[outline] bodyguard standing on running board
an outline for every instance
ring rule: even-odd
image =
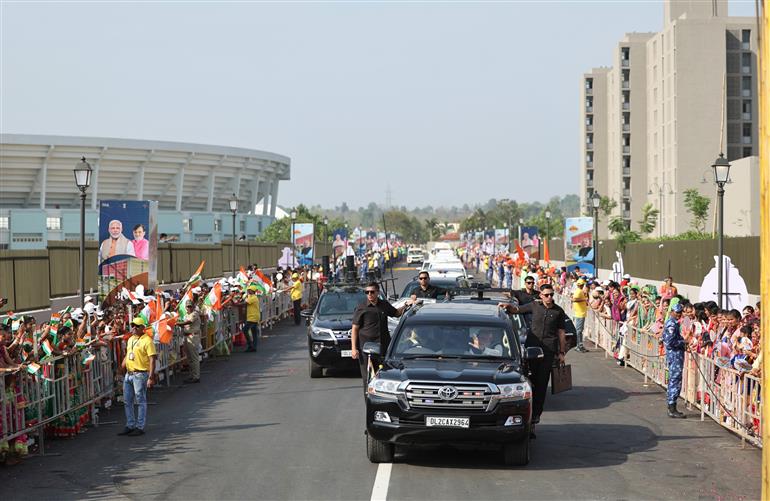
[[[397,310],[388,302],[379,298],[380,285],[376,282],[371,282],[366,285],[365,290],[367,300],[359,305],[353,313],[351,336],[351,357],[358,360],[364,387],[367,385],[367,357],[360,352],[365,342],[380,342],[380,354],[384,353],[390,342],[390,337],[387,320],[388,317],[400,317],[408,304],[412,304],[411,300]]]

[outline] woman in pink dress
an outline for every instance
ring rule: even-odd
[[[145,236],[146,231],[143,224],[137,224],[133,229],[134,240],[132,242],[136,258],[144,260],[149,260],[149,243]]]

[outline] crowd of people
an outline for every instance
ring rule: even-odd
[[[84,385],[94,359],[112,361],[114,396],[139,405],[139,415],[128,415],[132,405],[127,405],[127,427],[133,436],[143,433],[146,406],[145,389],[157,383],[157,373],[149,364],[153,349],[147,348],[140,354],[141,345],[131,343],[132,335],[139,335],[141,340],[150,339],[157,345],[160,341],[159,322],[161,318],[180,340],[177,361],[186,355],[189,376],[184,382],[190,384],[200,382],[200,362],[209,350],[229,352],[233,347],[214,337],[213,312],[229,306],[236,315],[236,330],[244,334],[247,352],[255,352],[261,332],[262,318],[259,295],[284,292],[292,299],[295,321],[299,323],[304,284],[312,280],[322,288],[324,279],[320,268],[302,267],[279,269],[268,275],[263,274],[256,265],[252,265],[232,277],[209,283],[197,279],[180,288],[162,291],[125,290],[112,301],[99,303],[87,296],[83,308],[68,308],[52,312],[50,319],[39,323],[34,316],[9,314],[0,321],[0,372],[5,388],[4,401],[19,404],[4,406],[5,423],[20,422],[22,417],[11,413],[25,413],[27,427],[34,426],[38,419],[46,420],[54,415],[53,400],[48,398],[40,416],[35,406],[25,406],[27,398],[21,383],[21,377],[39,378],[43,392],[55,393],[53,381],[66,377],[70,378],[69,408],[82,407],[56,419],[41,430],[47,437],[70,438],[83,432],[91,417],[87,406],[81,406],[85,402]],[[33,437],[22,435],[12,440],[0,442],[0,463],[15,465],[35,442]],[[147,378],[135,376],[146,371]],[[107,407],[111,405],[109,401],[99,402]],[[0,436],[4,435],[0,418]]]

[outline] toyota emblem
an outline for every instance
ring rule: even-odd
[[[450,401],[456,399],[458,395],[458,391],[455,387],[449,386],[445,386],[438,389],[438,396],[443,400]]]

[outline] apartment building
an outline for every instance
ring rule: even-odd
[[[661,214],[656,234],[678,234],[689,229],[690,218],[684,206],[684,192],[693,187],[716,203],[710,166],[721,151],[732,161],[757,155],[757,47],[755,18],[728,18],[726,1],[698,2],[667,0],[664,7],[664,28],[658,33],[627,34],[615,49],[613,65],[607,72],[607,139],[606,164],[594,164],[593,179],[607,179],[606,190],[599,193],[619,202],[614,214],[621,216],[630,227],[635,228],[643,206],[648,203],[659,209]],[[580,195],[585,205],[590,194],[584,186]],[[736,168],[751,168],[753,162],[740,162]],[[725,221],[740,220],[739,215],[726,214]],[[752,179],[750,173],[736,178]],[[600,133],[594,126],[594,138]]]
[[[583,83],[581,91],[581,146],[582,154],[581,197],[583,201],[583,207],[595,190],[601,193],[607,193],[607,176],[608,172],[607,141],[608,132],[607,119],[607,80],[608,68],[595,68],[582,76]]]

